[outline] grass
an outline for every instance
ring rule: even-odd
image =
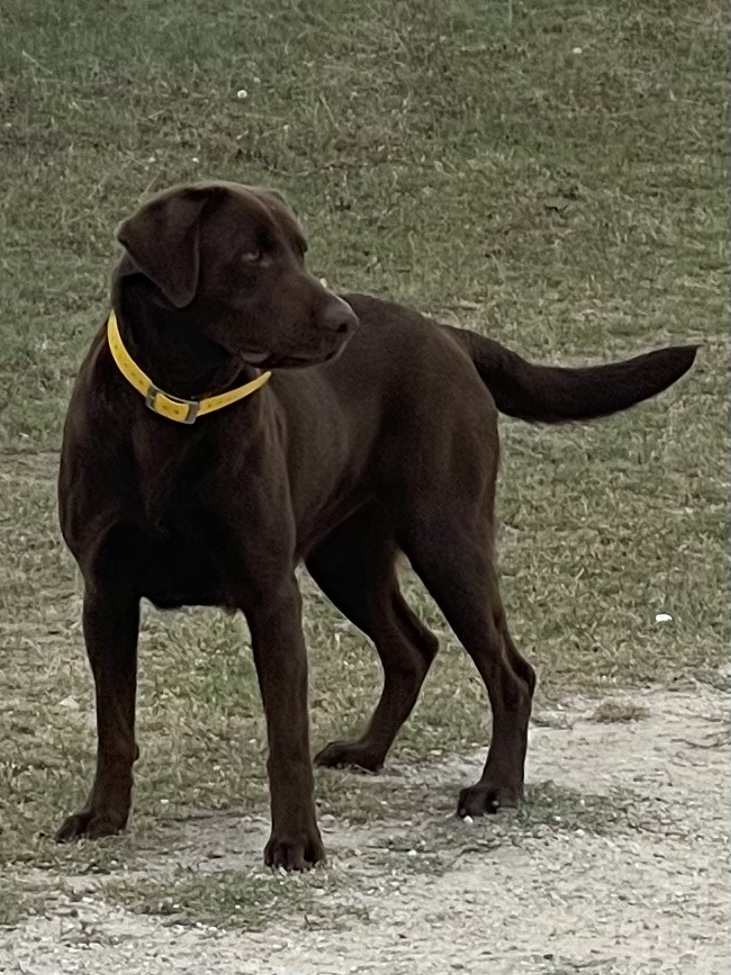
[[[12,929],[27,918],[44,910],[51,898],[47,889],[29,884],[19,887],[17,881],[9,882],[0,879],[0,938],[3,933],[3,928]]]
[[[651,714],[648,708],[629,701],[618,701],[608,700],[600,703],[593,712],[589,720],[599,723],[628,723],[646,720]]]
[[[241,5],[184,0],[174,5],[130,0],[114,12],[114,31],[93,0],[6,0],[0,21],[0,145],[3,153],[0,276],[0,683],[0,864],[26,863],[56,869],[113,871],[145,847],[174,843],[178,825],[199,810],[241,811],[266,809],[263,721],[243,624],[214,612],[146,613],[141,648],[140,761],[133,835],[110,844],[58,850],[46,836],[87,789],[93,757],[92,688],[80,639],[78,583],[57,529],[53,480],[65,406],[78,364],[107,307],[108,279],[117,254],[112,227],[146,195],[174,181],[210,177],[275,185],[289,196],[309,231],[312,268],[335,286],[384,294],[493,336],[538,361],[597,361],[669,342],[702,342],[697,368],[678,388],[630,413],[592,426],[536,429],[505,421],[500,499],[503,592],[513,631],[539,671],[541,700],[713,673],[728,648],[728,124],[727,6],[719,0],[554,0],[542,4],[448,0],[419,4],[281,0]],[[314,747],[362,726],[377,697],[380,679],[373,652],[305,579]],[[442,649],[419,705],[394,750],[398,762],[437,758],[486,741],[489,723],[483,689],[434,607],[409,575],[404,582],[410,601],[442,637]],[[321,810],[355,821],[403,813],[406,802],[451,809],[455,797],[404,794],[389,783],[321,772],[317,784]],[[659,611],[671,612],[673,623],[655,624]]]
[[[295,878],[278,874],[244,874],[239,871],[223,870],[210,874],[194,874],[190,872],[160,881],[146,879],[123,882],[106,882],[103,886],[105,899],[142,913],[166,917],[170,923],[189,924],[209,924],[248,931],[260,931],[271,925],[273,917],[286,922],[289,929],[341,931],[355,921],[368,922],[368,914],[351,898],[350,879],[346,885],[335,874],[319,870]]]

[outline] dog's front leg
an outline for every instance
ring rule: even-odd
[[[270,791],[272,830],[264,855],[266,865],[292,870],[303,870],[324,859],[324,849],[316,821],[314,801],[314,785],[309,745],[306,648],[302,629],[302,601],[296,581],[293,577],[273,597],[264,595],[245,611],[252,638],[252,645],[266,718],[269,749],[268,768]]]
[[[135,706],[138,632],[139,628],[139,600],[133,596],[121,594],[117,585],[101,588],[87,586],[83,607],[83,628],[87,651],[95,683],[98,743],[96,775],[87,801],[83,807],[65,820],[55,836],[59,842],[82,836],[95,838],[119,832],[125,827],[130,809],[132,785],[132,766],[138,754],[135,738]]]

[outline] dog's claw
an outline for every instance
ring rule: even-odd
[[[290,836],[276,837],[273,833],[264,850],[264,861],[266,866],[274,868],[282,868],[287,871],[302,871],[309,870],[317,864],[325,861],[325,850],[318,830],[316,829],[310,834],[302,834],[298,836]]]
[[[116,823],[108,816],[99,814],[92,810],[83,809],[71,815],[65,820],[55,834],[55,842],[64,843],[83,838],[92,839],[97,839],[107,836],[116,835],[124,829],[124,823]]]
[[[481,782],[461,790],[458,802],[458,816],[462,818],[496,814],[503,809],[518,808],[522,801],[522,787],[496,784],[489,782]]]
[[[330,743],[315,756],[314,763],[319,766],[334,768],[348,768],[373,774],[379,772],[383,766],[383,757],[362,745],[357,741],[340,740]]]

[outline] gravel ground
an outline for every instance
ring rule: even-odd
[[[43,916],[36,916],[13,929],[0,931],[0,973],[292,973],[506,973],[595,973],[599,975],[724,975],[731,972],[729,837],[731,810],[729,787],[729,693],[699,684],[691,690],[633,692],[631,701],[649,711],[645,721],[604,723],[588,720],[595,706],[585,701],[541,717],[531,734],[529,781],[551,780],[580,794],[605,795],[609,805],[629,789],[637,816],[608,830],[556,829],[544,824],[522,833],[493,819],[474,823],[378,823],[359,829],[324,823],[334,886],[325,885],[321,907],[336,919],[345,901],[361,913],[345,912],[339,930],[312,929],[296,911],[258,933],[171,922],[170,918],[134,914],[107,902],[94,878],[63,878],[65,889]],[[266,837],[265,821],[227,819],[190,823],[176,853],[140,860],[135,877],[165,877],[165,871],[187,866],[196,876],[222,870],[249,870]],[[479,772],[480,754],[421,769],[395,768],[389,775],[456,787]],[[419,851],[442,843],[453,855],[439,858],[439,870]],[[490,838],[509,838],[490,847]],[[394,854],[394,837],[403,852]]]

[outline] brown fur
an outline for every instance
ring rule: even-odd
[[[303,560],[321,589],[375,644],[385,670],[382,696],[367,728],[358,740],[333,742],[315,758],[320,764],[378,769],[414,704],[438,643],[409,608],[399,589],[394,563],[403,551],[438,603],[487,684],[493,715],[493,734],[482,779],[459,795],[459,813],[477,815],[520,802],[534,674],[511,640],[500,600],[493,555],[495,481],[498,463],[497,410],[535,421],[579,420],[623,409],[666,388],[692,365],[694,348],[671,348],[616,365],[576,370],[533,366],[489,339],[438,324],[400,306],[358,294],[335,297],[305,270],[303,232],[279,195],[225,183],[172,188],[154,199],[123,224],[118,235],[126,250],[114,276],[113,302],[124,341],[139,364],[165,392],[194,399],[241,384],[265,367],[275,370],[270,383],[251,397],[185,427],[153,414],[117,370],[101,329],[79,372],[66,420],[59,481],[61,529],[85,579],[83,629],[97,692],[98,752],[96,775],[87,803],[61,825],[57,838],[96,837],[122,830],[128,820],[136,746],[134,724],[139,603],[144,596],[163,609],[201,603],[242,611],[248,621],[268,728],[272,833],[265,852],[266,863],[300,870],[325,856],[315,816],[308,732],[307,665],[295,568]]]

